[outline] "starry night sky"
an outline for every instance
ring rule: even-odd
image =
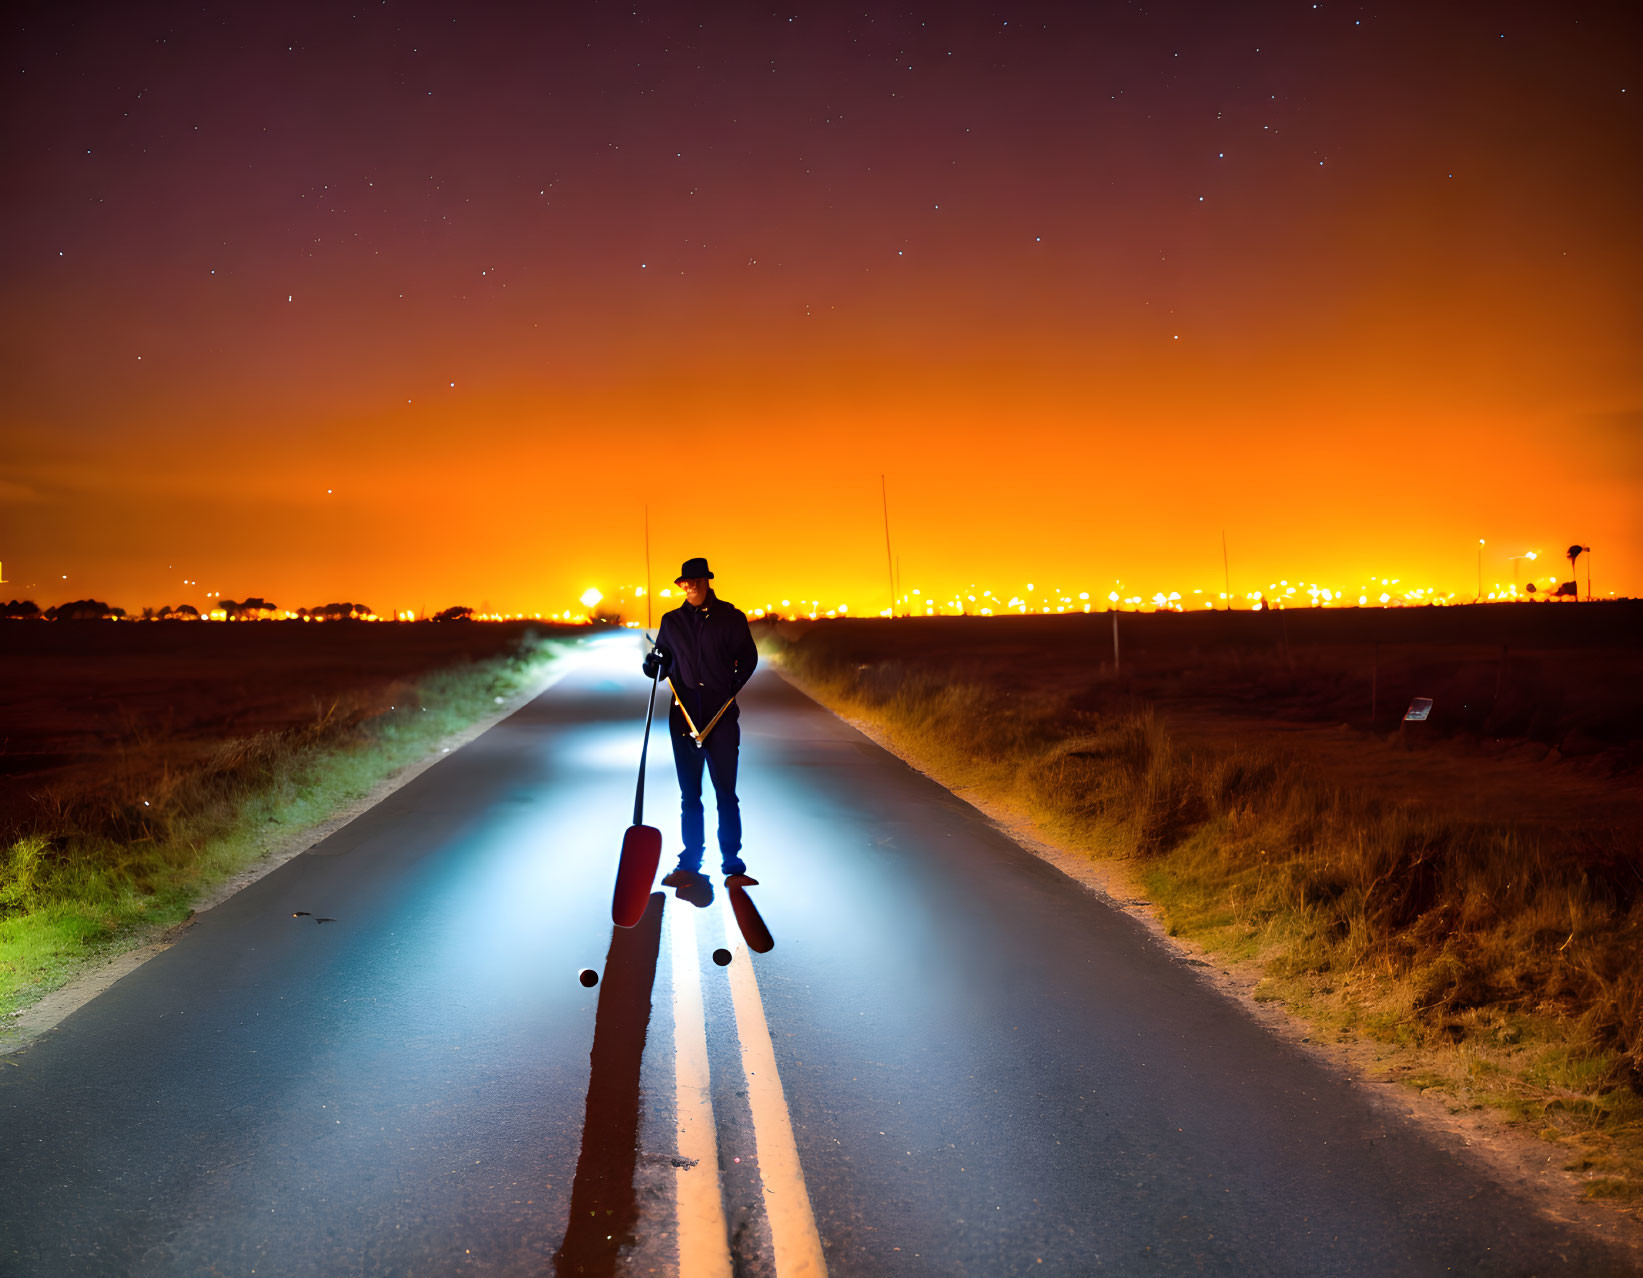
[[[386,4],[24,6],[7,19],[0,534],[5,593],[51,602],[93,594],[129,608],[257,593],[289,606],[358,597],[384,611],[461,602],[522,610],[566,607],[584,586],[640,579],[646,502],[659,585],[683,556],[707,553],[733,601],[793,594],[885,606],[881,471],[906,585],[941,591],[976,580],[1012,591],[1032,579],[1074,590],[1219,588],[1224,528],[1238,592],[1283,576],[1351,588],[1382,574],[1472,593],[1481,536],[1489,582],[1512,580],[1508,555],[1539,548],[1556,571],[1571,541],[1594,546],[1598,591],[1643,592],[1643,223],[1642,22],[1637,5],[1138,4],[763,8],[626,4],[475,6]]]

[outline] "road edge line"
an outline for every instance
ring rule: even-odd
[[[826,1278],[827,1268],[779,1074],[750,953],[744,942],[737,938],[728,972],[753,1128],[758,1170],[771,1234],[776,1278]],[[727,937],[739,937],[727,893],[723,901]]]

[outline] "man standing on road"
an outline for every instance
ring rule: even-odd
[[[740,855],[742,830],[736,784],[739,744],[739,707],[730,700],[752,675],[758,656],[745,613],[718,598],[709,585],[714,576],[703,557],[685,560],[675,584],[685,589],[685,603],[663,615],[654,650],[644,660],[646,677],[668,676],[676,694],[668,716],[680,791],[683,846],[676,869],[661,881],[669,887],[688,887],[705,880],[700,869],[705,850],[705,816],[702,796],[704,764],[715,789],[722,874],[728,877],[747,873]],[[728,707],[700,744],[691,729],[705,730],[722,707]]]

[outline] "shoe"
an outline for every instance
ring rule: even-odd
[[[744,888],[757,885],[759,881],[743,872],[730,875],[725,878],[725,887],[730,888]]]
[[[671,872],[660,881],[664,886],[677,888],[691,885],[700,881],[706,881],[707,876],[696,870],[680,867]]]
[[[714,890],[712,882],[707,876],[698,874],[691,877],[685,882],[675,887],[675,898],[699,908],[706,908],[711,905],[714,897]]]

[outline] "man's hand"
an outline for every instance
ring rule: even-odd
[[[645,676],[654,680],[669,678],[672,666],[672,658],[668,650],[656,644],[651,651],[645,656],[642,668]]]

